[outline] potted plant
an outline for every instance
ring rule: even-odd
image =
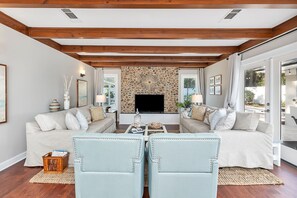
[[[177,102],[176,104],[178,108],[185,109],[185,110],[190,111],[191,103],[191,101],[189,100],[185,100],[185,101],[181,103],[182,102]]]

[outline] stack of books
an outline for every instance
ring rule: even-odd
[[[67,155],[68,152],[65,150],[53,150],[52,153],[52,155],[50,156],[55,157],[62,157],[66,155]]]

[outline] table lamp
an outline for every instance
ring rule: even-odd
[[[96,98],[96,102],[100,104],[101,107],[103,105],[101,104],[106,102],[106,96],[104,95],[97,95]]]
[[[193,96],[192,94],[191,101],[192,103],[197,104],[197,103],[200,104],[198,103],[202,104],[203,102],[203,98],[201,94],[194,94]]]

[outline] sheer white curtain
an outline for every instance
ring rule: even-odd
[[[96,105],[96,95],[102,94],[103,93],[104,83],[104,72],[103,68],[97,68],[94,73],[94,101],[94,105]]]
[[[229,56],[228,63],[228,76],[226,77],[227,81],[229,78],[229,84],[228,82],[227,90],[225,98],[224,107],[227,108],[237,109],[237,100],[239,88],[240,64],[241,66],[241,55],[240,55],[237,53],[236,53]]]
[[[205,103],[205,83],[204,70],[203,68],[199,68],[197,71],[197,93],[202,95],[203,99],[203,103]]]

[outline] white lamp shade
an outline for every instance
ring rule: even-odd
[[[106,101],[106,96],[104,95],[97,95],[96,98],[96,102],[99,103],[105,103]]]
[[[203,103],[203,98],[201,94],[194,94],[196,95],[192,95],[191,101],[193,102],[191,103]]]

